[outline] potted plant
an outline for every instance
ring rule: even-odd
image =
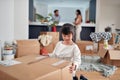
[[[52,18],[52,13],[49,13],[47,18],[48,22],[49,31],[52,30],[54,32],[56,32],[56,26],[57,26],[59,22],[57,21],[53,21]]]
[[[44,23],[44,19],[45,20],[43,16],[37,13],[34,15],[36,15],[36,19],[42,23]]]

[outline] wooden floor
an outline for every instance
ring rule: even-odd
[[[94,71],[90,72],[82,71],[78,71],[76,75],[79,77],[81,73],[82,74],[87,78],[89,79],[87,80],[120,80],[120,66],[112,76],[106,77],[102,76],[102,73],[101,73]]]

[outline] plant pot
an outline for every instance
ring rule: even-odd
[[[40,50],[40,55],[44,55],[49,53],[48,52],[46,48],[44,47],[43,46]]]
[[[52,28],[52,32],[56,32],[56,26],[55,26],[53,27]]]

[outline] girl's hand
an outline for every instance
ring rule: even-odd
[[[72,72],[76,70],[76,64],[75,66],[73,62],[72,64],[69,68],[70,73],[74,73]]]
[[[50,56],[47,54],[42,54],[42,56]]]

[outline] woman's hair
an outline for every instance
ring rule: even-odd
[[[78,8],[76,11],[78,14],[79,15],[81,15],[81,12]]]
[[[65,23],[62,27],[61,29],[61,33],[67,35],[71,33],[74,35],[74,26],[73,25],[69,23]]]
[[[77,11],[76,9],[77,15],[81,15],[82,18],[82,16],[81,12],[78,8]],[[81,23],[83,21],[81,18]],[[76,18],[75,19],[76,21]]]

